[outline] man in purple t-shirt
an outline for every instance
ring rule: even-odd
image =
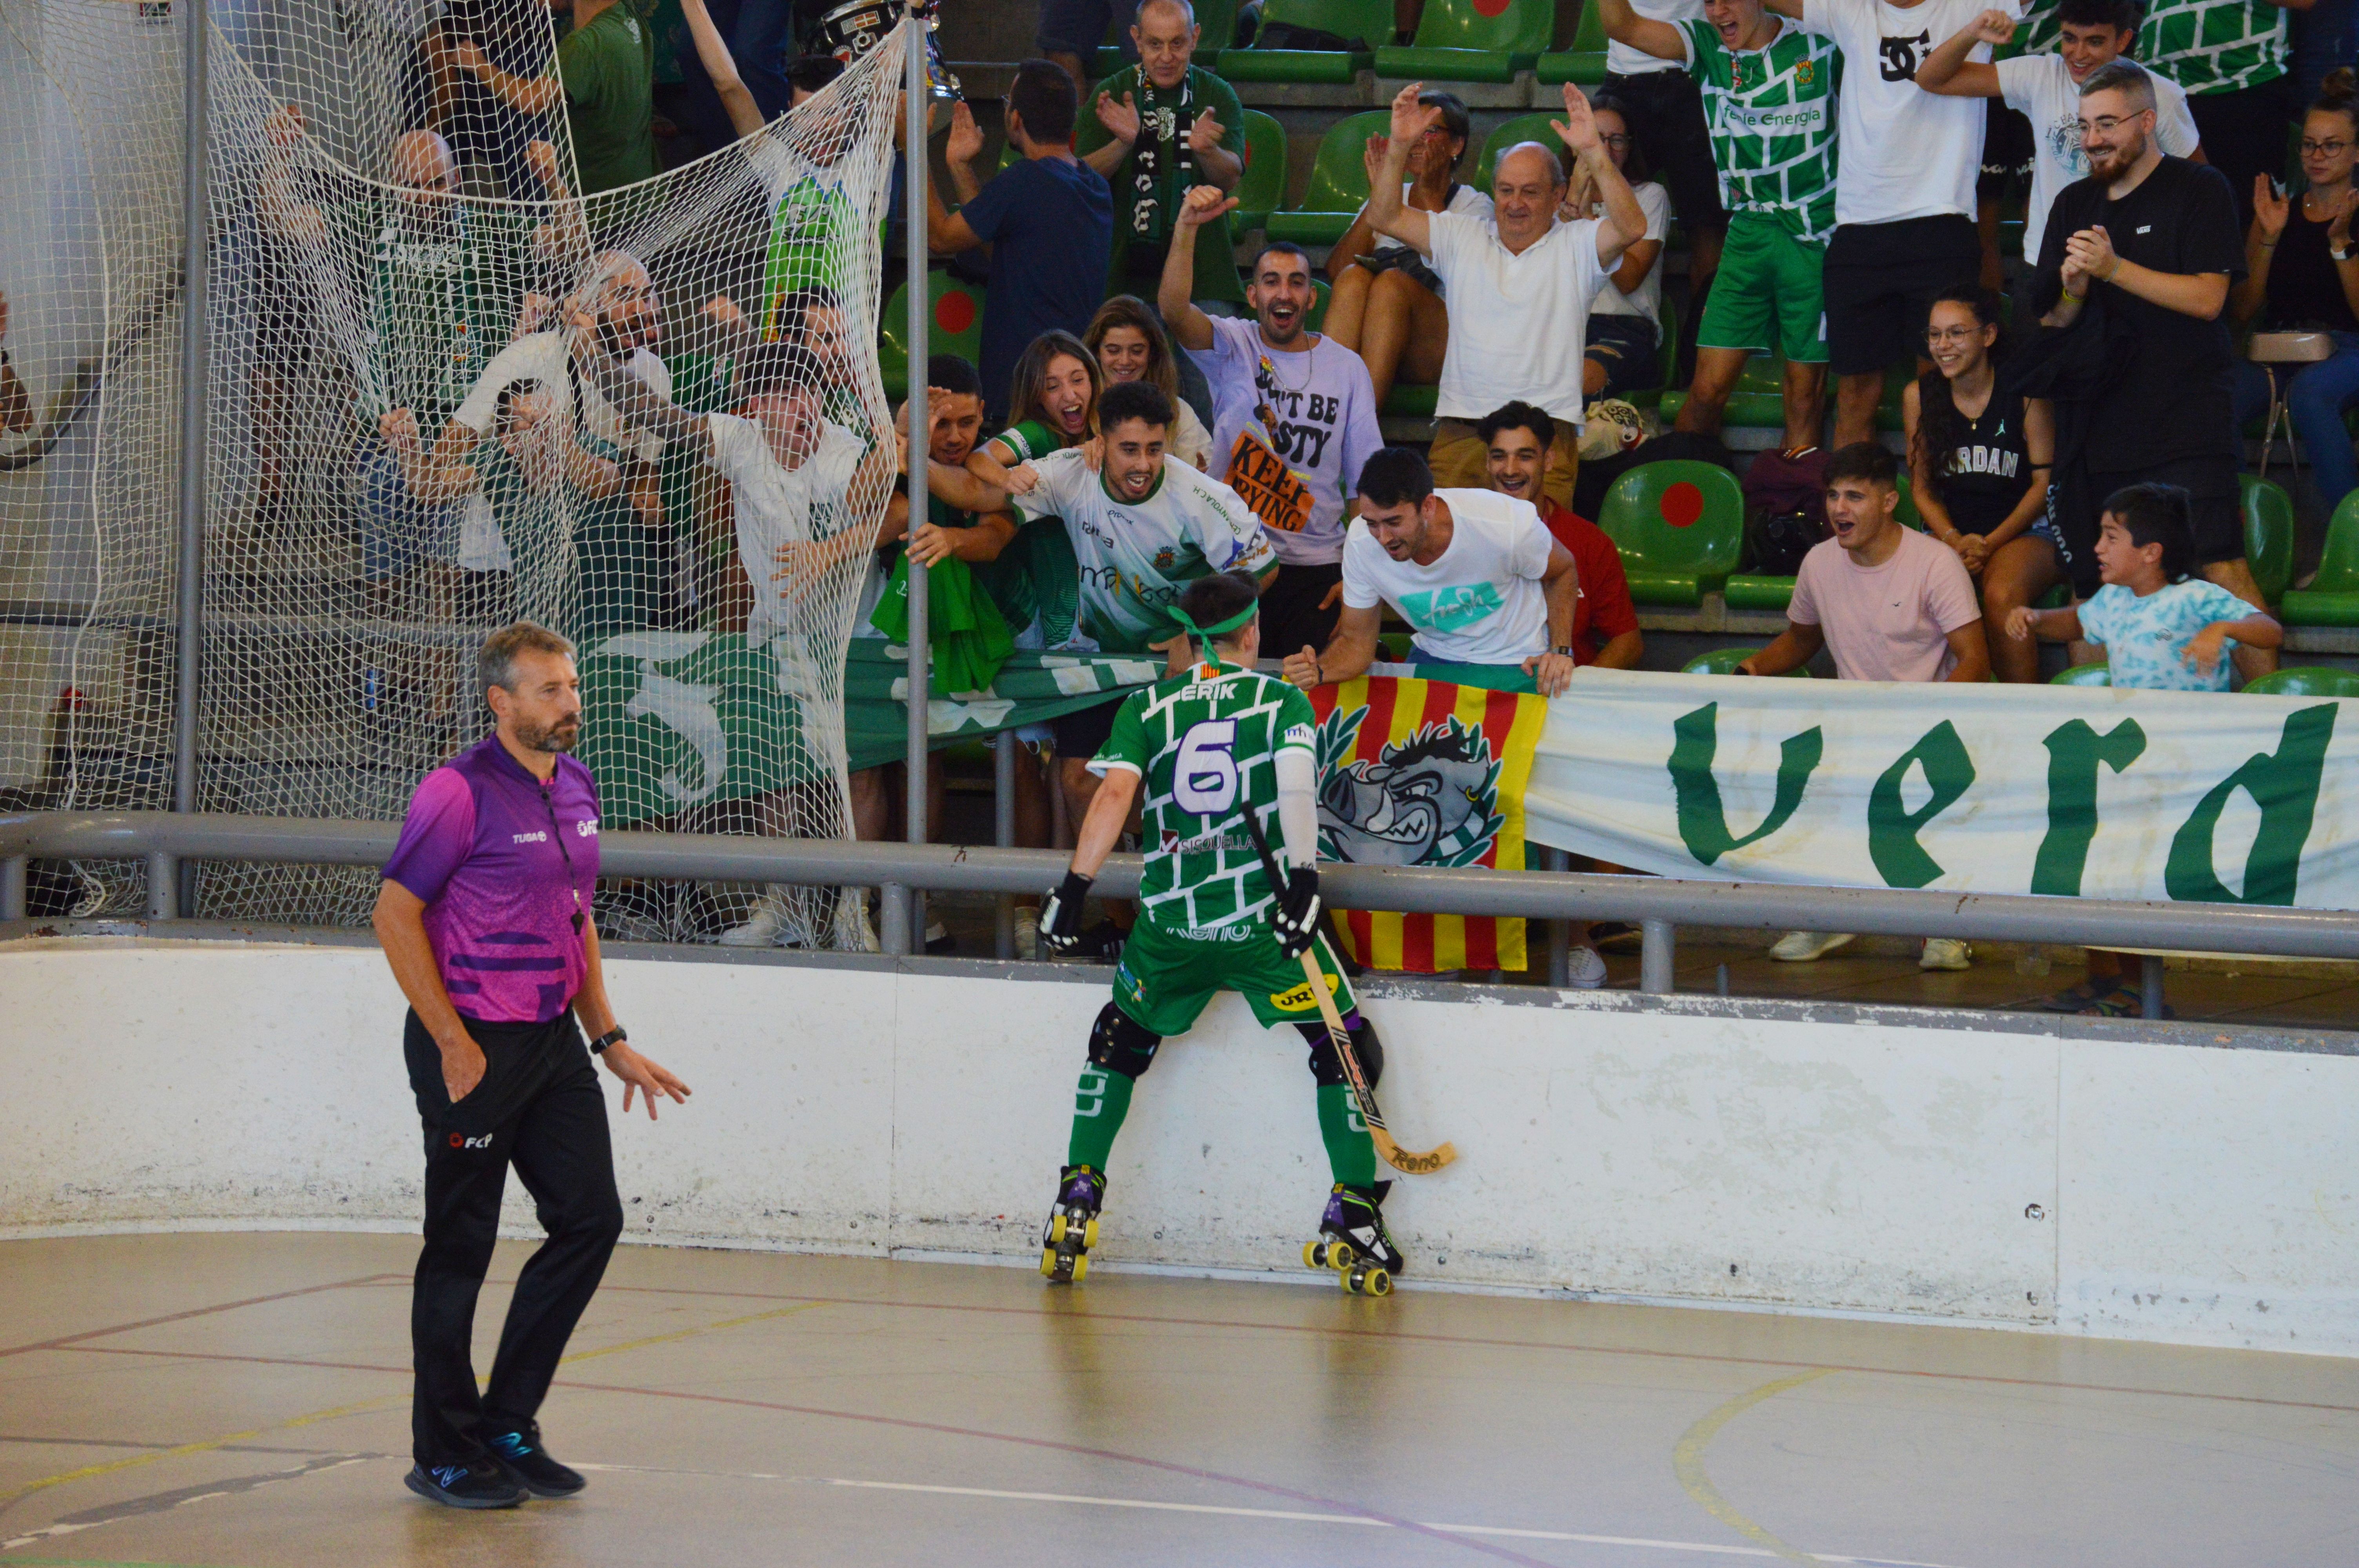
[[[567,753],[578,740],[582,705],[571,643],[546,629],[522,621],[491,635],[478,654],[478,681],[496,720],[495,734],[428,774],[417,790],[383,880],[373,924],[409,1006],[404,1038],[406,1063],[425,1131],[424,1237],[413,1288],[413,1492],[449,1506],[486,1509],[580,1492],[584,1479],[542,1450],[536,1417],[569,1336],[596,1288],[623,1224],[603,1096],[588,1056],[596,1053],[625,1084],[624,1111],[642,1094],[652,1119],[658,1093],[684,1102],[687,1086],[627,1045],[606,996],[591,904],[598,871],[599,798],[590,772]],[[479,1394],[470,1354],[474,1305],[493,1253],[507,1167],[515,1165],[549,1236],[519,1273],[488,1387]]]

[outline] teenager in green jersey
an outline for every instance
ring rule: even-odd
[[[1136,1086],[1166,1036],[1186,1033],[1221,989],[1238,991],[1264,1026],[1294,1023],[1310,1045],[1318,1118],[1333,1182],[1320,1229],[1393,1272],[1402,1262],[1383,1222],[1375,1151],[1303,968],[1302,954],[1312,953],[1371,1085],[1381,1071],[1381,1049],[1318,925],[1315,713],[1302,691],[1254,667],[1260,652],[1256,579],[1245,573],[1221,572],[1189,582],[1171,611],[1202,657],[1125,700],[1090,769],[1103,780],[1080,828],[1070,872],[1041,910],[1041,936],[1053,951],[1079,947],[1082,901],[1137,803],[1142,802],[1145,858],[1138,919],[1114,975],[1113,997],[1095,1020],[1079,1082],[1068,1154],[1044,1240],[1043,1272],[1060,1283],[1082,1277],[1106,1187],[1105,1164]],[[1272,886],[1256,835],[1286,860],[1284,886]]]

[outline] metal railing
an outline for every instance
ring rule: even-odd
[[[2339,911],[1735,882],[1544,871],[1512,872],[1330,864],[1321,868],[1322,895],[1337,908],[1537,919],[1636,921],[1642,930],[1641,991],[1671,993],[1677,925],[1815,930],[2315,958],[2359,959],[2359,914]],[[399,828],[394,822],[144,813],[0,816],[0,919],[24,918],[28,858],[146,861],[152,921],[175,919],[178,871],[187,861],[378,866],[391,854]],[[617,831],[601,835],[602,875],[653,879],[882,887],[887,901],[919,891],[1004,894],[1040,892],[1057,883],[1070,860],[1063,851]],[[1097,892],[1114,898],[1136,895],[1142,863],[1137,856],[1113,856],[1097,880]],[[2148,1016],[2160,1017],[2161,959],[2149,957],[2145,976]],[[907,951],[914,934],[904,922],[897,948]]]

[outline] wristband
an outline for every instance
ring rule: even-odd
[[[2086,298],[2085,294],[2076,294],[2068,289],[2062,289],[2061,294],[2062,300],[2076,304],[2084,303]]]
[[[619,1025],[589,1042],[589,1049],[592,1054],[601,1054],[614,1044],[627,1041],[626,1031]]]

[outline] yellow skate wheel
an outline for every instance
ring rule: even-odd
[[[1389,1296],[1393,1289],[1392,1278],[1387,1271],[1378,1268],[1366,1271],[1362,1288],[1366,1294],[1378,1297]]]
[[[1072,1261],[1071,1279],[1073,1282],[1078,1283],[1085,1280],[1089,1266],[1087,1255],[1084,1253],[1074,1258]]]
[[[1053,1280],[1058,1276],[1058,1254],[1053,1249],[1044,1248],[1040,1266],[1040,1271],[1044,1276]]]
[[[1357,1260],[1357,1254],[1352,1243],[1339,1239],[1329,1242],[1325,1249],[1327,1265],[1339,1271],[1349,1271]]]
[[[1052,1214],[1048,1234],[1048,1241],[1050,1246],[1061,1245],[1065,1241],[1069,1227],[1066,1215],[1061,1210]]]
[[[1084,1224],[1082,1238],[1082,1245],[1084,1250],[1094,1248],[1098,1244],[1099,1233],[1098,1222],[1095,1217],[1092,1217]]]
[[[1321,1243],[1307,1242],[1303,1244],[1301,1255],[1306,1268],[1317,1270],[1324,1267],[1323,1249]]]

